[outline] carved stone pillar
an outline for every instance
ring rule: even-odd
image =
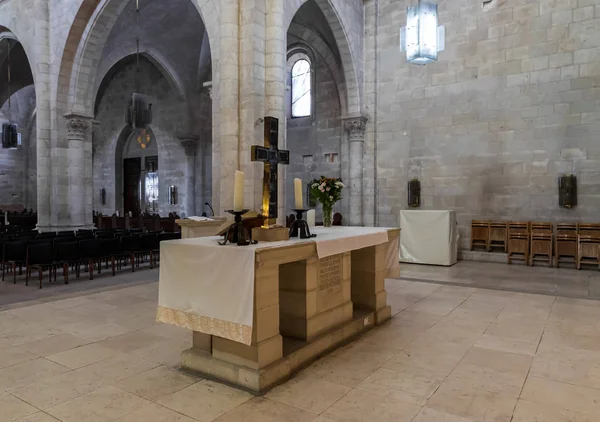
[[[91,189],[88,193],[92,183],[91,176],[91,141],[88,137],[92,119],[88,116],[73,114],[65,114],[68,132],[68,165],[69,221],[59,222],[58,229],[71,230],[90,228],[93,224],[93,218],[90,212],[88,216],[88,196],[91,201]]]
[[[349,149],[349,158],[350,168],[349,172],[350,178],[347,187],[349,190],[349,223],[353,226],[363,226],[363,162],[365,134],[367,118],[363,116],[357,116],[344,119],[344,126],[348,133]]]
[[[186,156],[185,175],[186,180],[185,187],[186,196],[185,211],[187,216],[194,216],[196,212],[196,196],[195,192],[196,180],[196,154],[198,142],[198,138],[191,136],[181,140],[182,145]]]

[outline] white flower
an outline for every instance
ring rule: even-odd
[[[329,192],[331,189],[330,187],[327,187],[326,190],[327,191]]]
[[[332,196],[329,197],[332,202],[334,198],[333,196]]]
[[[318,183],[314,183],[311,187],[314,188],[316,188],[320,185]]]
[[[345,186],[343,183],[338,181],[337,183],[336,181],[336,186],[341,187],[339,188],[344,188]]]

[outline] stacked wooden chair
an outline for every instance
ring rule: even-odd
[[[578,246],[577,269],[580,269],[582,264],[587,264],[598,265],[600,269],[600,224],[594,224],[580,223],[578,226]]]
[[[529,256],[530,250],[529,246],[530,222],[509,222],[507,226],[508,228],[508,253],[507,260],[508,264],[512,264],[512,260],[517,259],[524,260],[527,265],[529,262]]]
[[[574,223],[558,223],[557,228],[554,247],[555,263],[557,269],[561,263],[568,262],[577,265],[578,259],[578,224]]]
[[[549,267],[553,267],[553,245],[552,241],[553,237],[553,223],[531,223],[530,229],[531,233],[530,238],[530,246],[529,265],[534,266],[534,261],[539,260],[547,262]]]
[[[470,250],[474,250],[476,246],[477,247],[482,247],[486,250],[490,250],[489,249],[490,222],[482,220],[473,220],[471,228],[471,239]]]
[[[492,248],[501,248],[506,254],[508,245],[507,239],[508,239],[507,222],[499,222],[491,221],[489,224],[489,232],[488,251],[492,251]]]

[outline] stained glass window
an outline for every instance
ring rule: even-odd
[[[291,90],[292,94],[292,117],[306,117],[311,115],[312,98],[311,91],[311,69],[310,64],[307,60],[301,59],[294,64],[292,68],[292,86]]]

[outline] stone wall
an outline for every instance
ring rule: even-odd
[[[142,92],[149,96],[153,107],[153,123],[151,127],[158,143],[159,169],[159,212],[164,215],[174,211],[186,216],[186,155],[179,136],[182,129],[187,127],[187,116],[185,103],[181,97],[158,69],[146,59],[141,58],[140,87]],[[94,134],[94,209],[105,214],[115,213],[117,202],[115,193],[120,190],[117,184],[123,184],[122,180],[116,180],[115,167],[123,163],[116,163],[116,152],[118,139],[125,126],[125,109],[136,77],[135,70],[135,63],[130,61],[119,65],[98,103],[96,117],[100,122]],[[178,204],[174,206],[167,205],[168,186],[178,186]],[[107,202],[105,206],[99,205],[99,192],[102,187],[106,189]],[[197,176],[203,173],[196,170],[196,184],[201,183]]]
[[[32,115],[35,109],[35,92],[33,84],[18,91],[11,96],[11,122],[17,124],[19,133],[21,132],[22,146],[17,149],[0,149],[0,209],[7,206],[19,208],[36,208],[36,167],[35,163],[36,143],[35,119]],[[0,126],[8,121],[8,100],[0,109]]]
[[[422,67],[409,64],[398,50],[398,31],[406,22],[406,2],[387,0],[365,1],[366,111],[370,117],[367,142],[368,162],[376,154],[376,178],[370,177],[365,183],[377,185],[376,210],[378,225],[398,225],[399,211],[406,207],[407,181],[415,176],[421,180],[423,209],[455,209],[457,213],[463,249],[468,244],[471,218],[550,221],[600,221],[600,142],[600,0],[533,0],[495,0],[484,9],[481,0],[443,0],[439,2],[439,20],[446,28],[446,50],[440,54],[439,62]],[[576,173],[579,181],[579,206],[571,211],[558,208],[557,178],[562,173]]]

